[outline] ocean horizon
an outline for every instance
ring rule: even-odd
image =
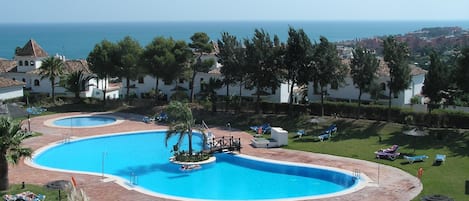
[[[238,37],[239,40],[252,37],[255,29],[264,29],[272,37],[277,34],[281,41],[285,42],[288,37],[288,30],[290,26],[296,29],[302,28],[308,35],[313,42],[318,41],[320,36],[324,36],[333,42],[382,36],[403,34],[419,30],[423,28],[438,27],[460,27],[466,30],[469,29],[469,21],[200,21],[185,22],[176,21],[172,22],[115,22],[87,23],[83,22],[65,23],[6,23],[0,24],[0,58],[13,59],[15,47],[21,47],[30,39],[34,39],[51,55],[60,54],[69,59],[85,59],[96,44],[104,40],[116,42],[127,36],[135,38],[143,48],[157,36],[171,37],[177,40],[184,40],[190,43],[190,37],[196,32],[204,32],[208,34],[211,40],[215,41],[221,38],[221,32],[227,32]]]

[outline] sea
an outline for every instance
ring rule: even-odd
[[[10,23],[0,24],[0,58],[13,59],[15,47],[23,47],[29,39],[34,39],[51,55],[59,54],[64,56],[68,59],[85,59],[94,46],[104,40],[116,42],[122,40],[125,36],[129,36],[138,41],[143,48],[157,36],[171,37],[177,40],[184,40],[190,43],[190,37],[197,32],[206,32],[212,40],[216,41],[221,38],[221,33],[227,32],[241,40],[251,38],[254,33],[255,29],[262,29],[272,36],[277,35],[283,43],[287,40],[289,26],[297,29],[301,28],[305,31],[313,42],[318,41],[320,36],[325,36],[330,41],[334,42],[382,36],[403,34],[431,27],[452,27],[457,26],[467,30],[469,26],[469,21],[209,21],[205,22],[163,22],[87,23],[22,23],[18,24]]]

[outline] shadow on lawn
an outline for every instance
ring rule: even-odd
[[[372,123],[365,125],[364,123],[360,123],[359,124],[360,120],[345,120],[341,119],[336,121],[335,122],[338,128],[338,133],[334,136],[333,136],[331,140],[336,141],[338,141],[350,139],[366,139],[371,137],[372,136],[379,136],[378,134],[380,131],[386,124],[387,123],[383,122],[376,121]]]
[[[429,129],[429,135],[416,137],[417,136],[410,136],[403,134],[403,131],[391,133],[388,138],[382,141],[382,143],[389,144],[396,144],[409,150],[443,149],[445,148],[449,149],[451,153],[455,156],[469,156],[469,152],[467,148],[469,147],[469,132],[461,133],[457,130],[451,129]],[[415,153],[408,153],[408,155],[412,155]]]

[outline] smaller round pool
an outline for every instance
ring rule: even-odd
[[[52,122],[53,126],[68,127],[90,127],[103,126],[111,124],[116,122],[116,119],[112,117],[104,116],[77,116],[75,117],[70,117],[58,119]]]

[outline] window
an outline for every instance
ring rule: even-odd
[[[140,77],[142,76],[138,77],[138,82],[139,84],[143,84],[144,82],[144,77]]]
[[[203,78],[200,78],[200,89],[201,91],[205,91],[205,90],[206,86],[205,88],[206,83],[205,83]]]
[[[331,89],[338,90],[338,83],[336,82],[332,82],[331,85]]]
[[[20,60],[19,62],[19,66],[23,66],[23,61]]]
[[[381,90],[384,91],[386,90],[386,85],[383,81],[383,83],[381,83]]]
[[[30,66],[34,66],[35,65],[34,61],[30,61]]]
[[[34,80],[34,86],[40,86],[40,84],[39,80],[35,79],[37,80]]]
[[[179,81],[179,83],[184,83],[184,79],[182,78],[180,78]]]
[[[12,78],[13,81],[16,81],[16,78]]]
[[[24,61],[24,66],[28,66],[28,61]]]
[[[24,78],[22,78],[22,82],[26,83],[26,79]]]

